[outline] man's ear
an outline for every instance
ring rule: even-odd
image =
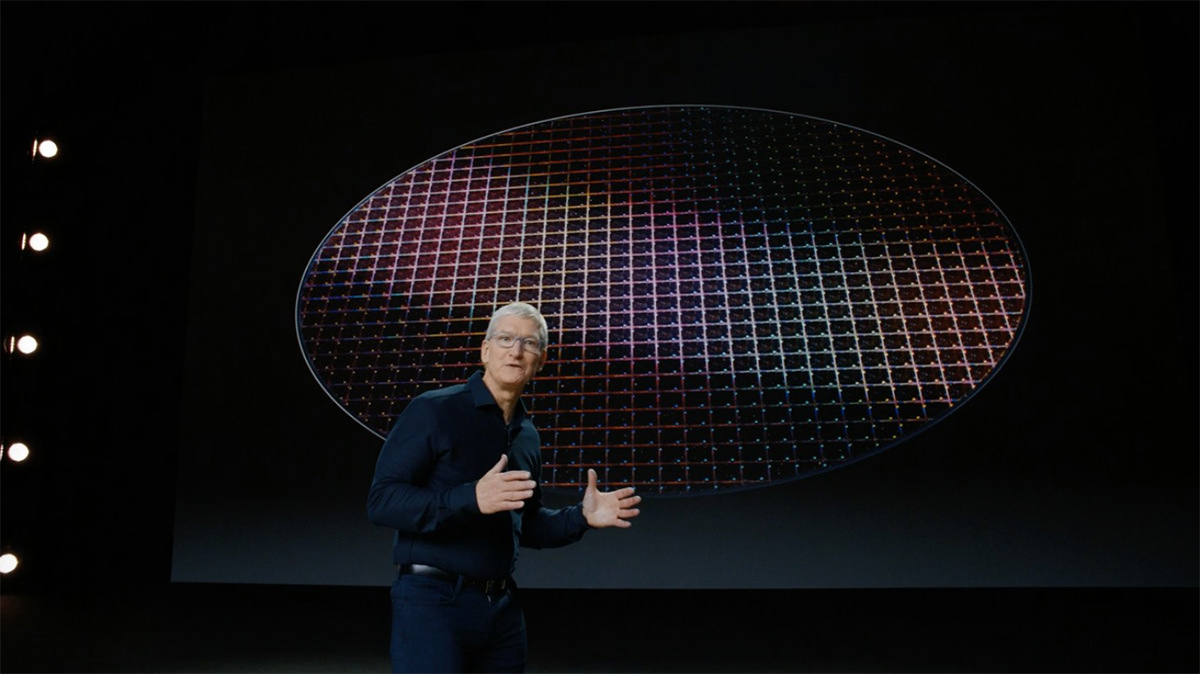
[[[489,348],[489,343],[486,338],[481,342],[480,351],[480,362],[486,363]]]

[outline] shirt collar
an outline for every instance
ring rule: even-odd
[[[467,379],[467,387],[471,394],[474,405],[478,408],[489,406],[499,407],[494,397],[483,381],[483,371],[478,370]],[[519,423],[527,414],[523,401],[519,398],[514,413],[513,423]]]

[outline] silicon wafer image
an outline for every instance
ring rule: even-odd
[[[421,392],[464,380],[479,366],[479,348],[491,312],[515,299],[537,305],[551,325],[550,361],[523,397],[541,434],[546,490],[579,491],[592,467],[606,484],[634,485],[642,494],[685,495],[726,491],[795,480],[854,462],[899,444],[956,409],[993,377],[1014,348],[1028,314],[1029,270],[1020,238],[996,205],[965,178],[917,150],[858,128],[792,113],[723,106],[673,106],[606,110],[541,121],[466,143],[401,173],[351,209],[318,246],[299,285],[296,311],[299,342],[312,373],[335,404],[382,439],[406,403]]]

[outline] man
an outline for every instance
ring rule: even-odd
[[[603,493],[596,488],[596,471],[589,469],[587,486],[581,504],[555,510],[543,507],[539,482],[541,464],[539,436],[519,399],[525,387],[547,360],[548,332],[544,317],[530,304],[511,303],[494,312],[481,346],[482,373],[476,372],[466,382],[422,394],[411,401],[399,417],[380,452],[368,501],[368,516],[373,523],[396,529],[392,556],[399,572],[392,588],[393,617],[391,652],[393,671],[480,671],[497,672],[524,671],[526,660],[525,622],[511,577],[519,547],[557,547],[579,540],[589,528],[629,527],[641,500],[630,487]]]

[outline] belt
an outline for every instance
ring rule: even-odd
[[[502,592],[513,586],[512,580],[505,578],[495,578],[491,579],[475,578],[453,573],[436,567],[420,564],[401,564],[396,567],[400,575],[408,574],[438,579],[452,583],[461,582],[463,586],[477,589],[487,594]]]

